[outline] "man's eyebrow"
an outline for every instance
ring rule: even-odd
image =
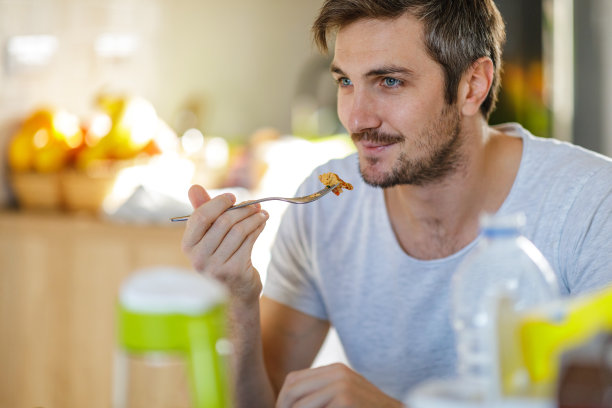
[[[414,76],[414,71],[407,68],[393,65],[388,65],[390,66],[385,66],[368,71],[365,76],[369,77],[378,76],[382,76],[392,74],[401,74],[409,76]],[[339,75],[346,75],[337,65],[333,64],[330,67],[330,71]]]
[[[407,68],[393,65],[385,66],[380,68],[374,69],[367,72],[366,76],[382,76],[392,74],[401,74],[411,76],[415,75],[413,71]]]
[[[335,73],[341,75],[345,75],[344,73],[339,67],[332,63],[330,67],[330,71],[333,73]]]

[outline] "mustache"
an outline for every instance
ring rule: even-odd
[[[375,130],[356,133],[351,133],[351,137],[352,141],[356,143],[362,141],[366,141],[371,143],[384,145],[403,142],[405,138],[401,135],[397,134],[392,134],[383,132]]]

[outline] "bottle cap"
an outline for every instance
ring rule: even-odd
[[[119,291],[119,302],[125,310],[137,313],[162,314],[181,314],[193,316],[201,315],[215,306],[225,302],[227,295],[225,287],[214,279],[205,277],[188,270],[175,267],[168,267],[160,266],[139,270],[125,280]]]
[[[520,232],[520,231],[526,222],[526,216],[522,213],[517,213],[505,215],[501,215],[482,213],[479,218],[479,225],[484,234],[488,236],[495,235],[514,235]]]

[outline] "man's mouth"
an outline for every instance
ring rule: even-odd
[[[382,150],[387,147],[393,145],[397,143],[403,142],[404,138],[398,135],[383,134],[378,132],[368,132],[366,133],[352,134],[351,137],[354,143],[357,144],[359,143],[362,147],[368,151],[377,151]]]
[[[359,143],[366,149],[376,149],[385,147],[397,143],[395,142],[375,142],[364,140],[363,140]]]

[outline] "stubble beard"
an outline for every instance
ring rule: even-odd
[[[380,159],[372,157],[364,157],[360,159],[359,168],[362,178],[366,184],[376,187],[386,188],[398,185],[407,185],[422,186],[441,181],[446,176],[452,173],[461,165],[462,157],[460,150],[461,142],[461,121],[459,113],[453,105],[446,105],[436,120],[430,122],[428,126],[416,136],[414,150],[422,153],[424,157],[410,158],[408,152],[402,151],[389,171],[380,175],[370,174],[367,169],[377,164]],[[364,139],[372,142],[384,144],[395,143],[406,144],[406,138],[402,135],[387,134],[379,131],[370,131],[351,135],[354,142]]]

